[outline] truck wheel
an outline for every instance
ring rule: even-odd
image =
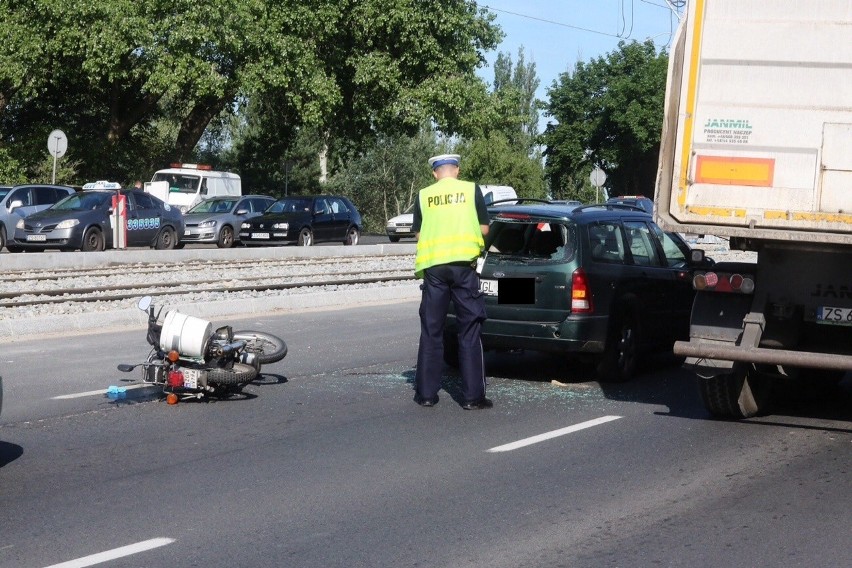
[[[636,372],[640,356],[639,347],[639,321],[632,309],[627,308],[616,314],[613,322],[610,328],[605,348],[598,365],[597,372],[599,379],[605,382],[624,382],[630,380]]]
[[[761,376],[753,369],[741,365],[736,367],[733,372],[714,376],[709,378],[698,377],[699,390],[706,409],[714,416],[721,418],[729,418],[738,419],[752,417],[767,411],[769,404],[772,388],[771,380]]]

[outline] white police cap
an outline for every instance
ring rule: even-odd
[[[428,161],[433,170],[441,166],[449,164],[456,166],[458,166],[460,162],[460,155],[456,154],[444,154],[430,157]]]

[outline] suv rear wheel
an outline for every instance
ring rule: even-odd
[[[605,349],[598,364],[598,375],[600,380],[607,382],[624,382],[630,380],[635,373],[639,360],[639,321],[633,310],[628,308],[619,311],[612,315],[613,320],[608,335]]]

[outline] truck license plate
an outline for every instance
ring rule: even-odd
[[[819,307],[817,313],[817,323],[836,325],[848,325],[852,326],[852,308],[829,307],[825,306],[823,307]]]

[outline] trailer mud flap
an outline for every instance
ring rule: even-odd
[[[695,348],[734,347],[740,344],[740,340],[744,333],[745,321],[751,309],[752,297],[747,295],[700,292],[696,294],[691,314],[689,342],[676,342],[674,346],[675,355],[686,357],[684,367],[694,369],[698,374],[714,375],[731,372],[734,366],[734,361],[693,355]]]

